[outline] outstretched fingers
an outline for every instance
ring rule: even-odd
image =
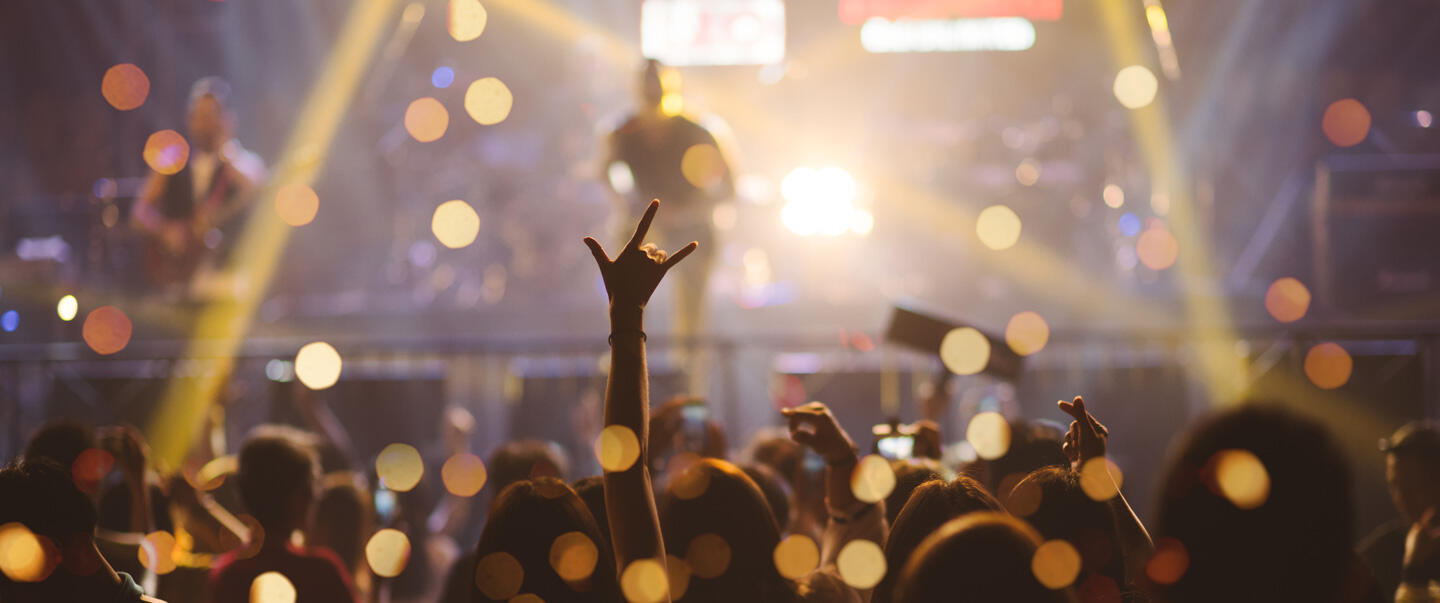
[[[693,241],[679,250],[672,256],[669,257],[663,264],[664,268],[667,270],[690,254],[698,248],[698,242]]]
[[[642,242],[649,229],[660,204],[658,199],[654,199],[650,203],[642,217],[631,239],[627,244],[626,249],[639,249]]]
[[[610,263],[608,256],[596,239],[588,236],[583,239],[588,248],[599,266],[603,267]]]

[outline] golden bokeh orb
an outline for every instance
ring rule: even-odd
[[[1107,501],[1118,495],[1123,482],[1123,475],[1116,463],[1105,457],[1094,457],[1087,460],[1081,465],[1080,474],[1080,485],[1085,494],[1094,500],[1101,501]]]
[[[725,174],[726,167],[720,152],[714,144],[703,143],[690,146],[682,155],[681,166],[682,174],[688,183],[699,189],[707,189],[721,182]]]
[[[850,483],[852,494],[860,501],[873,504],[886,499],[896,487],[896,477],[890,462],[881,455],[871,454],[860,459],[852,471]]]
[[[1270,487],[1270,479],[1263,463],[1257,456],[1248,450],[1240,449],[1226,449],[1216,453],[1209,463],[1217,491],[1238,508],[1247,510],[1261,507],[1268,498]]]
[[[385,488],[399,492],[405,492],[414,488],[419,482],[424,472],[423,460],[418,451],[412,446],[402,443],[392,443],[384,448],[377,457],[375,463],[377,475],[382,481]]]
[[[17,521],[0,525],[0,572],[12,581],[32,583],[44,581],[54,571],[56,563],[52,561],[40,537],[35,534],[26,526]]]
[[[860,590],[870,589],[877,585],[885,575],[887,566],[884,553],[881,547],[873,541],[861,538],[850,541],[842,547],[836,558],[837,570],[841,578],[847,585]]]
[[[311,342],[300,348],[294,360],[294,369],[296,377],[307,387],[313,390],[321,390],[331,387],[337,382],[342,370],[342,360],[337,350],[327,342]]]
[[[368,566],[378,576],[388,578],[397,576],[402,573],[407,565],[411,552],[411,544],[407,536],[401,531],[389,528],[378,530],[365,544],[365,555]]]
[[[664,564],[654,559],[642,559],[631,562],[621,573],[621,586],[624,597],[631,603],[659,603],[666,600],[669,596],[669,579]]]
[[[991,351],[989,339],[979,331],[970,327],[961,327],[949,331],[942,340],[940,354],[943,363],[950,371],[960,375],[972,375],[983,371],[988,364]]]
[[[513,96],[509,88],[500,79],[493,77],[477,79],[468,86],[464,99],[464,106],[471,118],[481,125],[492,125],[500,123],[506,119],[510,113],[513,105]]]
[[[1021,356],[1026,356],[1034,354],[1042,350],[1048,342],[1050,331],[1047,323],[1038,313],[1031,311],[1022,311],[1011,317],[1006,326],[1005,337],[1007,344],[1015,353]]]
[[[270,571],[259,574],[251,583],[249,598],[250,603],[296,603],[297,592],[292,582],[280,572]]]
[[[1001,458],[1007,453],[1011,442],[1011,434],[1010,425],[1003,415],[997,412],[982,412],[976,414],[969,423],[966,430],[966,439],[981,459],[992,460]]]
[[[476,563],[474,579],[476,587],[487,597],[493,600],[506,600],[517,595],[524,581],[524,569],[518,560],[512,555],[506,552],[501,551],[488,554]]]
[[[446,460],[441,469],[442,482],[448,492],[453,495],[461,497],[470,497],[478,493],[483,487],[487,480],[488,474],[482,459],[476,455],[467,452],[455,454]]]
[[[995,205],[986,208],[978,215],[976,223],[976,232],[982,244],[993,250],[1002,250],[1007,249],[1015,245],[1019,238],[1022,226],[1021,221],[1017,214],[1007,206],[1001,205]]]
[[[729,566],[731,558],[731,548],[724,538],[714,533],[705,533],[697,536],[690,542],[686,550],[685,560],[695,576],[708,579],[718,578],[724,574]]]
[[[1080,554],[1072,544],[1062,538],[1043,542],[1036,550],[1032,558],[1031,569],[1034,576],[1041,584],[1052,590],[1064,589],[1074,583],[1082,568],[1082,559]]]
[[[483,5],[477,0],[450,0],[447,18],[447,30],[453,39],[460,42],[467,42],[478,38],[484,31],[488,18],[487,12]]]
[[[582,532],[572,531],[560,535],[552,543],[549,553],[549,561],[556,574],[568,582],[577,582],[589,578],[593,573],[599,558],[598,546]]]
[[[1189,560],[1188,550],[1179,540],[1167,537],[1156,542],[1154,552],[1146,565],[1145,572],[1147,577],[1156,584],[1169,585],[1178,582],[1188,570]]]
[[[622,472],[628,470],[635,463],[639,456],[640,450],[639,440],[634,431],[624,425],[610,425],[603,429],[597,439],[595,449],[597,459],[604,470],[610,472]]]
[[[1153,72],[1141,65],[1131,65],[1122,69],[1117,73],[1113,85],[1113,92],[1118,101],[1124,106],[1130,109],[1139,109],[1150,105],[1157,95],[1159,82]]]
[[[78,315],[78,302],[74,295],[67,294],[60,299],[57,303],[57,314],[60,319],[67,322],[71,321]]]
[[[793,580],[798,580],[807,575],[818,567],[820,558],[819,548],[814,540],[802,534],[790,534],[781,540],[774,550],[773,557],[776,568],[783,577]]]
[[[447,248],[456,249],[467,246],[474,242],[478,236],[481,224],[480,216],[469,204],[461,200],[451,200],[437,206],[432,217],[431,228],[435,237]]]

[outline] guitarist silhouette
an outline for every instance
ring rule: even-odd
[[[258,157],[244,149],[232,136],[234,119],[228,108],[229,85],[219,78],[207,77],[196,82],[191,90],[187,115],[187,131],[191,152],[187,163],[171,176],[152,172],[132,212],[132,225],[144,235],[146,273],[151,286],[167,291],[185,290],[206,267],[216,262],[223,251],[224,232],[234,216],[244,210],[264,174],[264,167]]]

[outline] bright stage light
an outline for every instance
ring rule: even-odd
[[[1158,91],[1158,80],[1150,70],[1140,65],[1131,65],[1119,71],[1114,81],[1113,88],[1114,95],[1121,104],[1130,109],[1139,109],[1149,105],[1153,102]]]
[[[881,18],[868,19],[861,28],[861,41],[863,49],[872,53],[901,53],[969,51],[1022,51],[1032,47],[1036,39],[1035,28],[1029,20],[1018,17],[973,19],[901,19],[893,21]]]
[[[61,298],[57,304],[57,313],[60,319],[67,322],[73,320],[76,316],[78,312],[78,300],[72,295],[66,295]]]
[[[802,236],[821,234],[828,236],[837,236],[850,230],[866,235],[873,227],[873,217],[868,211],[856,209],[853,205],[857,190],[856,182],[850,174],[841,168],[831,166],[822,168],[801,167],[793,170],[781,181],[781,195],[787,201],[781,212],[782,223],[791,231]]]

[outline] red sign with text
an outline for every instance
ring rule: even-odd
[[[1059,20],[1062,14],[1063,0],[839,0],[839,16],[843,23],[860,24],[871,18],[898,19],[941,19],[964,18],[1019,17],[1032,20],[1049,21]]]

